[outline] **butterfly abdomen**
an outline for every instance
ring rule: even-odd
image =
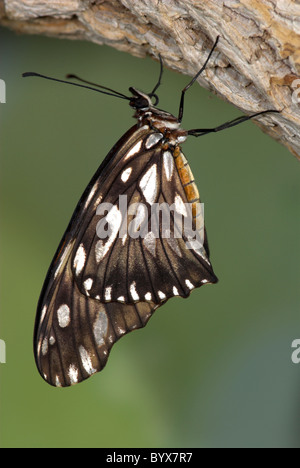
[[[181,151],[179,146],[177,146],[173,153],[177,170],[188,201],[191,205],[193,217],[195,219],[197,215],[197,211],[198,205],[196,205],[200,203],[200,199],[198,189],[195,183],[193,174],[187,161],[185,157]]]

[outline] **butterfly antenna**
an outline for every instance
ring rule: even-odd
[[[34,72],[26,72],[21,75],[24,77],[29,77],[33,76],[42,78],[54,81],[88,89],[108,95],[116,97],[123,99],[130,100],[131,98],[116,91],[106,87],[89,82],[84,80],[82,80],[74,75],[68,75],[68,77],[70,77],[78,79],[84,82],[89,83],[100,88],[105,89],[112,92],[109,92],[103,91],[94,87],[89,86],[81,84],[55,78],[44,75]]]
[[[74,74],[68,74],[67,73],[66,78],[71,79],[75,79],[83,83],[85,83],[99,88],[104,89],[113,93],[114,93],[122,98],[126,98],[127,100],[127,96],[117,91],[112,89],[84,79]]]

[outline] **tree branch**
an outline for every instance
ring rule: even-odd
[[[206,72],[199,80],[201,85],[216,92],[222,98],[232,103],[247,114],[266,109],[282,110],[281,114],[268,114],[259,118],[257,123],[264,131],[283,144],[300,160],[300,87],[298,96],[297,88],[300,69],[300,4],[292,0],[138,0],[51,0],[0,0],[0,23],[20,33],[36,34],[73,39],[83,39],[102,44],[106,44],[139,56],[151,55],[158,57],[159,52],[169,68],[192,75],[198,70],[217,35],[221,36],[218,48]]]

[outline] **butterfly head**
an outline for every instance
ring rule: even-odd
[[[130,87],[129,90],[132,94],[132,97],[130,101],[130,106],[139,111],[139,110],[146,111],[153,107],[157,105],[159,100],[156,94],[151,94],[149,95],[140,91],[133,87]],[[154,106],[151,100],[152,97],[154,97],[155,101]]]
[[[156,107],[159,101],[158,96],[154,93],[147,94],[140,91],[133,87],[130,87],[129,90],[132,94],[129,104],[136,110],[134,117],[138,119],[141,124],[150,124],[156,127],[160,131],[164,132],[168,129],[176,130],[177,131],[180,127],[180,125],[177,118],[171,114],[163,110]],[[177,139],[177,132],[174,136],[175,140]],[[154,97],[154,102],[151,101]]]

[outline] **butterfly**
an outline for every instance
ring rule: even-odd
[[[52,386],[65,387],[79,383],[103,369],[106,364],[111,348],[119,338],[131,331],[145,326],[155,310],[176,295],[187,299],[193,289],[208,283],[213,284],[218,281],[211,264],[207,238],[198,190],[188,163],[181,149],[181,145],[189,135],[199,136],[229,128],[268,111],[238,118],[213,129],[201,129],[183,130],[180,125],[183,115],[185,93],[205,69],[218,43],[218,38],[201,69],[182,91],[178,118],[158,108],[157,89],[161,83],[163,69],[162,59],[159,79],[154,89],[148,94],[131,87],[129,96],[71,75],[67,78],[76,79],[86,84],[66,83],[91,89],[126,100],[135,111],[136,124],[113,146],[82,195],[50,266],[38,303],[34,337],[35,360],[41,376]],[[67,82],[28,71],[22,76],[37,76],[56,81]]]

